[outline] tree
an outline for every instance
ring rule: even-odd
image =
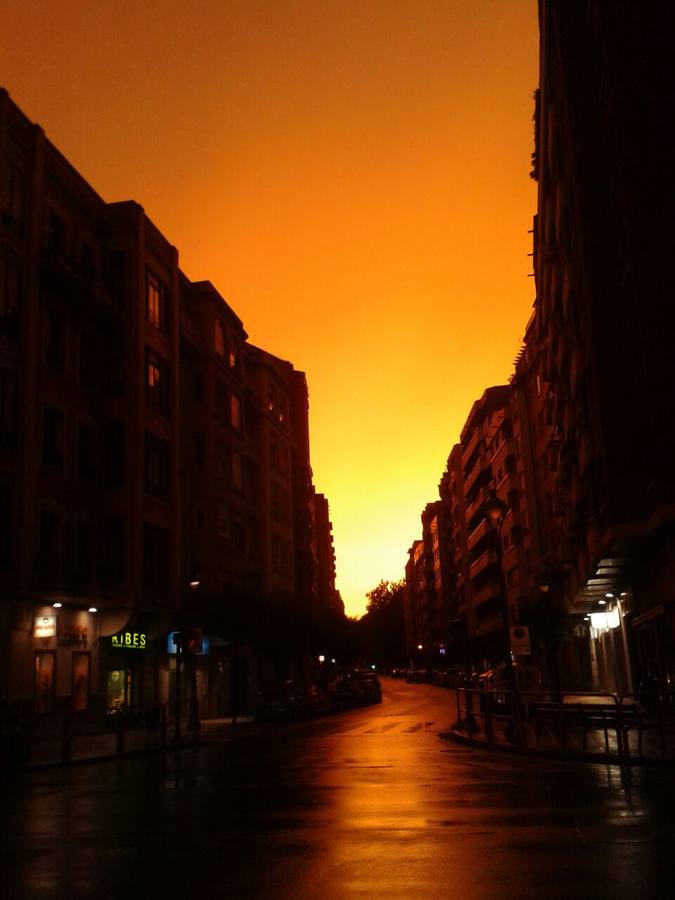
[[[367,611],[359,622],[360,642],[362,652],[371,660],[382,665],[396,665],[404,661],[406,652],[405,639],[404,608],[405,581],[392,582],[383,580],[366,595],[368,600]]]

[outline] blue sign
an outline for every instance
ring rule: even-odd
[[[197,655],[209,655],[210,643],[209,638],[205,635],[201,635],[193,652]],[[168,634],[167,641],[167,652],[171,655],[177,655],[177,646],[178,636],[182,633],[177,631],[173,631]]]

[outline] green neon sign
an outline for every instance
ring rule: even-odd
[[[111,645],[113,648],[128,649],[145,649],[147,640],[145,633],[126,631],[111,637]]]

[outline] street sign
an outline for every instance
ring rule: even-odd
[[[529,631],[528,627],[517,625],[510,628],[510,640],[512,653],[516,656],[529,656],[531,652]]]

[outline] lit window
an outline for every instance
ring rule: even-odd
[[[160,330],[166,333],[168,330],[168,316],[167,293],[166,287],[162,282],[149,268],[146,272],[146,319],[153,325]]]

